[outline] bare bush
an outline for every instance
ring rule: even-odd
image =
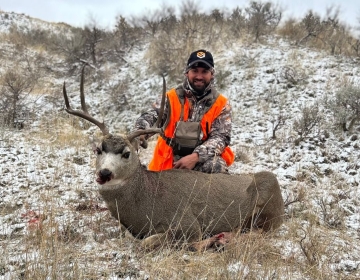
[[[295,144],[299,144],[302,140],[311,133],[313,132],[314,128],[316,128],[321,123],[322,119],[322,118],[318,104],[313,104],[315,105],[306,106],[302,108],[301,112],[301,116],[294,121],[293,124],[293,128],[297,133],[299,137],[299,138],[295,140]]]
[[[351,131],[354,125],[360,121],[360,87],[350,84],[338,90],[333,98],[325,99],[325,107],[330,110],[335,120],[335,123],[342,128],[343,131]]]
[[[88,23],[86,25],[83,32],[84,42],[85,52],[87,55],[87,57],[90,57],[93,64],[96,65],[98,61],[98,54],[99,56],[101,51],[100,51],[99,47],[100,43],[103,39],[105,36],[104,32],[99,26],[98,22],[91,16]]]
[[[301,38],[298,37],[302,36],[302,30],[301,30],[299,22],[294,18],[289,17],[278,29],[278,33],[283,37],[289,40],[294,42],[298,42]]]
[[[343,50],[349,31],[345,25],[340,22],[339,15],[339,9],[335,9],[331,7],[327,9],[327,10],[325,19],[321,23],[323,31],[322,36],[319,37],[324,43],[324,44],[330,48],[331,55],[337,54],[341,54]]]
[[[237,7],[232,11],[230,16],[228,19],[228,25],[230,25],[230,30],[233,37],[234,38],[240,38],[243,33],[246,27],[246,18],[245,14],[243,10]]]
[[[185,40],[186,52],[188,53],[192,52],[194,48],[196,49],[198,45],[203,44],[203,40],[202,39],[206,29],[205,26],[206,24],[205,19],[208,19],[204,13],[199,13],[200,10],[198,5],[193,1],[189,0],[182,3],[181,9],[180,20],[179,31],[183,34],[181,39]]]
[[[353,38],[350,34],[349,28],[344,24],[340,22],[339,13],[339,9],[335,9],[332,5],[331,7],[326,9],[326,14],[323,19],[317,14],[310,10],[301,21],[299,25],[300,30],[303,35],[297,43],[299,45],[303,43],[309,42],[316,47],[329,49],[332,55],[337,54],[341,54],[348,50],[350,41],[353,41],[348,37]]]
[[[0,102],[0,111],[2,112],[0,116],[4,125],[10,126],[15,125],[13,126],[23,125],[18,122],[18,118],[23,114],[20,112],[28,111],[27,106],[29,102],[29,98],[28,97],[34,88],[35,85],[38,78],[33,75],[24,72],[17,69],[10,69],[1,77]]]
[[[207,24],[203,27],[205,27],[204,37],[205,41],[204,41],[206,45],[210,45],[213,42],[217,40],[221,39],[222,36],[220,36],[224,33],[225,27],[225,17],[224,12],[219,9],[215,9],[211,11],[210,15],[207,16],[208,19],[204,19]]]
[[[205,48],[204,44],[206,45],[206,49],[210,49],[214,46],[219,43],[218,40],[213,40],[210,38],[215,38],[217,33],[220,30],[213,24],[209,24],[209,22],[215,23],[217,18],[214,14],[212,17],[203,13],[198,12],[199,8],[194,1],[184,1],[180,7],[181,13],[178,20],[175,19],[171,10],[163,11],[168,13],[164,14],[165,22],[170,21],[176,28],[171,29],[163,27],[162,31],[154,38],[151,40],[147,54],[147,58],[149,59],[149,70],[154,73],[159,74],[167,73],[170,79],[175,79],[181,75],[185,66],[184,60],[185,61],[190,53],[196,49]]]
[[[178,20],[175,14],[175,12],[172,7],[168,7],[165,11],[165,15],[162,17],[161,26],[161,30],[167,34],[171,34],[174,29],[177,28],[178,22]]]
[[[322,197],[318,198],[317,203],[320,208],[321,218],[325,225],[329,227],[330,228],[340,228],[344,225],[343,220],[344,222],[344,214],[342,210],[339,206],[337,201],[327,201],[323,198],[325,197]]]
[[[318,236],[312,232],[311,228],[304,229],[302,228],[304,235],[300,240],[299,243],[301,249],[306,258],[306,259],[311,266],[317,266],[319,262],[319,250],[318,252],[321,243],[320,242]]]
[[[360,56],[360,38],[355,38],[351,36],[347,36],[346,39],[347,43],[350,47],[351,52],[354,54],[358,57]]]
[[[52,35],[51,31],[44,29],[37,28],[33,28],[30,30],[24,30],[18,27],[17,25],[13,24],[10,28],[8,36],[10,42],[14,43],[17,47],[22,48],[26,47],[27,46],[33,47],[38,46],[46,46],[48,45]]]
[[[82,29],[78,28],[72,32],[72,35],[58,34],[60,35],[53,35],[50,46],[51,50],[63,56],[66,64],[71,68],[74,63],[78,62],[82,59],[86,59],[84,45],[85,47],[85,37],[83,36]]]
[[[303,75],[296,70],[295,67],[289,66],[283,66],[280,72],[280,77],[281,79],[286,81],[288,89],[289,88],[291,88],[297,85],[303,81],[304,79]]]
[[[294,192],[293,192],[287,196],[284,202],[284,204],[285,208],[289,207],[289,205],[296,203],[300,203],[304,201],[306,196],[306,190],[303,188],[299,188],[299,189]]]
[[[109,34],[106,40],[106,44],[108,48],[111,53],[110,59],[113,57],[125,63],[127,63],[126,55],[134,48],[137,46],[140,46],[143,41],[144,37],[144,31],[142,27],[135,24],[132,24],[124,17],[120,15],[116,17],[116,22],[114,30]]]
[[[153,37],[159,32],[161,28],[163,15],[161,11],[159,10],[155,10],[148,12],[139,17],[138,19],[134,18],[133,21],[135,20],[140,23],[143,28],[147,34]]]
[[[118,43],[119,50],[124,49],[128,49],[138,41],[137,34],[138,36],[138,32],[136,32],[136,28],[130,24],[126,18],[120,15],[118,17],[117,15],[115,27],[113,35],[114,35],[116,40]]]
[[[185,65],[185,61],[187,54],[181,46],[183,45],[181,44],[176,45],[176,39],[179,34],[173,34],[176,36],[169,36],[165,33],[162,33],[157,40],[152,41],[147,52],[147,57],[149,61],[148,67],[150,72],[157,74],[168,74],[170,79],[174,79],[179,76],[183,70]]]
[[[245,8],[245,10],[247,17],[248,31],[253,35],[256,42],[259,41],[261,36],[269,34],[274,31],[279,24],[282,17],[282,13],[281,9],[270,2],[266,2],[264,3],[260,1],[259,2],[255,1],[251,1],[249,7]]]
[[[212,10],[208,13],[199,12],[200,9],[194,1],[189,0],[182,2],[178,19],[171,8],[164,9],[161,14],[157,13],[162,19],[158,21],[161,27],[152,38],[147,54],[149,61],[149,70],[158,74],[165,73],[169,75],[170,80],[174,79],[180,75],[184,66],[183,62],[189,54],[195,49],[204,48],[210,51],[216,49],[221,44],[229,44],[229,41],[236,39],[242,34],[244,29],[247,27],[250,33],[254,34],[257,40],[262,36],[269,33],[276,28],[281,18],[282,11],[269,2],[264,3],[252,2],[250,7],[245,12],[238,8],[233,10],[228,18],[223,10],[217,9]],[[179,58],[184,59],[179,62]]]
[[[275,117],[271,120],[272,126],[272,139],[276,139],[276,132],[285,125],[286,122],[289,117],[284,114],[281,113]]]
[[[70,72],[77,70],[76,64],[85,61],[90,61],[94,66],[108,59],[109,46],[105,40],[108,36],[108,32],[100,28],[96,20],[90,17],[89,21],[84,28],[72,28],[68,34],[53,34],[49,44],[50,50],[64,57],[65,63]]]
[[[311,10],[309,10],[305,16],[301,21],[299,25],[300,29],[304,34],[304,36],[296,43],[299,45],[311,38],[313,38],[317,39],[317,38],[322,31],[323,33],[323,27],[321,23],[321,19],[319,15],[315,13]]]

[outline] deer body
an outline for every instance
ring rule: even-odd
[[[107,135],[98,148],[96,167],[97,180],[100,184],[99,191],[113,216],[118,219],[136,238],[143,238],[153,235],[171,234],[176,240],[199,241],[205,236],[241,229],[253,225],[267,230],[274,229],[280,226],[283,220],[284,206],[278,182],[274,174],[267,172],[261,172],[250,175],[209,174],[183,169],[176,169],[159,172],[148,171],[142,166],[135,150],[131,143],[121,136]]]

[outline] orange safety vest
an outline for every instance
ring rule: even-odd
[[[182,105],[176,92],[176,89],[171,89],[167,94],[167,99],[168,97],[170,107],[167,125],[164,129],[164,138],[159,135],[154,152],[153,158],[149,164],[148,169],[154,171],[159,171],[173,168],[173,148],[166,143],[166,138],[170,139],[174,138],[176,124],[180,119]],[[226,97],[220,94],[219,95],[215,102],[205,114],[200,122],[203,134],[203,141],[209,138],[207,134],[210,130],[213,122],[220,114],[227,101]],[[231,149],[227,145],[221,155],[226,162],[229,167],[234,161],[235,156]],[[189,102],[187,98],[185,98],[183,113],[183,121],[188,120],[189,106]]]

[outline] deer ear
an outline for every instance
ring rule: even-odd
[[[96,138],[98,137],[93,136],[89,138],[89,141],[91,145],[92,150],[95,154],[97,153],[97,149],[100,143],[101,143],[101,139]]]

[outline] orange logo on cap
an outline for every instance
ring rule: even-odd
[[[197,55],[197,57],[201,59],[205,57],[205,52],[198,52]]]

